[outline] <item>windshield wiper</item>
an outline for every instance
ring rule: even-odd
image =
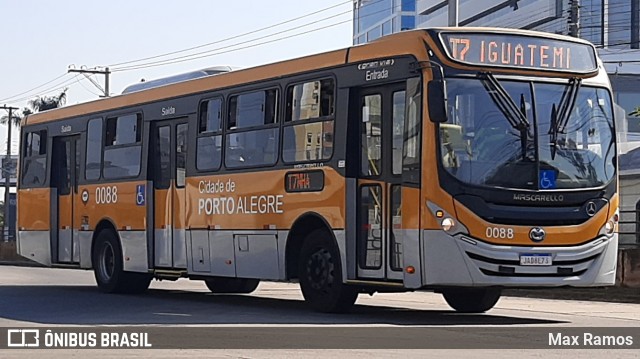
[[[558,143],[558,134],[560,133],[565,134],[566,128],[577,99],[577,95],[581,84],[581,79],[575,78],[570,79],[567,87],[560,100],[558,108],[554,103],[552,107],[549,132],[550,138],[551,159],[554,160]]]
[[[516,105],[510,95],[498,81],[492,73],[486,72],[477,74],[491,98],[498,108],[505,116],[510,125],[519,132],[521,144],[523,160],[526,160],[528,132],[530,125],[526,116],[526,108],[524,94],[521,94],[520,99],[520,108]]]

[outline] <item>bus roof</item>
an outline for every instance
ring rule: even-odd
[[[419,29],[397,33],[382,37],[369,43],[332,51],[255,67],[219,73],[214,76],[206,76],[132,92],[33,114],[22,120],[22,126],[43,123],[60,119],[88,115],[114,109],[132,106],[209,91],[219,88],[224,88],[236,85],[253,83],[262,80],[327,68],[379,58],[409,54],[416,56],[419,61],[428,59],[426,42],[435,47],[437,39],[431,39],[427,32],[434,34],[441,32],[464,32],[508,33],[587,43],[586,41],[565,36],[518,29],[492,28],[442,28]]]

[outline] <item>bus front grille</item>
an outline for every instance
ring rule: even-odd
[[[505,277],[565,277],[578,276],[583,274],[590,268],[592,264],[600,255],[600,253],[576,259],[553,260],[551,265],[545,266],[523,266],[518,259],[504,259],[492,258],[468,251],[464,253],[476,264],[478,268],[483,274],[488,276]]]

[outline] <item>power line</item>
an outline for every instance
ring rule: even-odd
[[[80,68],[82,69],[69,68],[67,72],[74,73],[79,73],[83,75],[95,85],[99,89],[104,92],[104,97],[109,97],[110,93],[109,88],[110,82],[109,84],[109,79],[110,71],[108,66],[104,70],[92,69]],[[99,74],[104,75],[105,79],[105,87],[103,88],[87,74]]]
[[[42,91],[37,94],[34,94],[10,101],[10,103],[15,103],[24,101],[48,94],[56,91],[61,90],[77,81],[76,80],[79,75],[78,74],[73,77],[73,78],[66,80],[63,82],[55,85]]]
[[[254,46],[246,46],[227,51],[219,51],[226,49],[264,39],[292,31],[296,30],[347,14],[352,10],[350,10],[336,14],[308,23],[284,30],[252,39],[224,46],[209,50],[182,56],[134,65],[113,68],[113,72],[134,70],[183,62],[178,60],[190,61],[203,58],[208,56],[200,56],[197,55],[211,54],[209,56],[217,55],[230,52],[249,48]],[[351,19],[308,31],[275,40],[276,41],[284,40],[289,38],[339,25],[351,21]],[[365,17],[372,16],[382,12],[388,11],[400,6],[399,4],[364,16]],[[275,41],[266,41],[253,45],[257,46],[270,43]],[[224,40],[214,42],[216,43],[226,41]],[[380,2],[384,0],[378,0],[375,2]]]
[[[524,21],[530,21],[531,18],[536,18],[536,17],[545,13],[548,12],[548,9],[543,9],[536,12],[530,13],[527,17],[526,19],[520,18],[518,18],[512,21],[508,21],[503,24],[504,27],[522,27],[530,25],[530,23],[520,25],[516,25]],[[562,19],[564,15],[568,14],[568,10],[566,10],[559,16],[555,16],[548,21],[551,22],[555,20],[557,20]],[[545,26],[547,25],[546,23]]]
[[[279,41],[288,39],[332,27],[346,23],[352,20],[346,20],[340,22],[334,23],[326,26],[287,36],[246,46],[233,49],[226,50],[195,57],[191,57],[183,59],[171,60],[165,60],[159,63],[145,64],[137,66],[133,66],[111,71],[113,72],[117,72],[133,70],[179,63],[213,56],[217,55],[241,50]]]
[[[172,64],[199,59],[207,57],[240,50],[249,48],[287,39],[309,33],[335,26],[351,21],[351,19],[332,24],[311,30],[268,41],[224,51],[220,51],[241,45],[251,43],[256,41],[303,28],[324,21],[344,15],[351,12],[351,10],[332,15],[315,21],[284,30],[252,39],[200,52],[167,59],[132,65],[112,68],[112,72],[119,72],[147,68]],[[362,16],[365,17],[371,16],[402,6],[396,5]],[[378,0],[373,3],[381,2],[383,0]],[[214,43],[222,42],[226,40],[221,40]]]
[[[344,2],[304,15],[272,25],[233,36],[223,39],[189,48],[152,56],[144,58],[117,63],[109,65],[109,67],[114,67],[158,58],[176,54],[185,52],[232,40],[273,28],[305,18],[352,2],[353,1],[349,0]]]
[[[351,11],[347,11],[305,24],[277,32],[252,39],[217,48],[205,51],[187,55],[185,55],[169,59],[161,60],[135,65],[113,68],[113,72],[123,71],[143,68],[154,65],[159,66],[163,63],[176,63],[173,61],[184,59],[189,60],[189,58],[197,59],[203,56],[198,57],[198,55],[202,55],[221,50],[253,42],[303,28],[343,15]],[[307,33],[327,28],[328,27],[322,27],[315,30],[304,32]],[[289,37],[298,36],[296,35],[290,35]],[[270,42],[264,42],[260,44],[269,43]],[[243,47],[239,49],[244,49],[248,47]],[[344,23],[344,21],[340,23],[338,24]],[[214,53],[219,54],[220,52]]]
[[[306,34],[342,24],[351,20],[343,21],[285,37],[259,43],[225,51],[218,51],[243,44],[248,43],[298,29],[349,13],[351,10],[348,11],[337,14],[309,23],[286,30],[250,40],[194,54],[153,62],[121,67],[116,71],[124,71],[164,65],[199,59],[210,56],[236,51],[266,44]],[[124,64],[139,62],[148,59],[163,57],[172,54],[184,52],[237,38],[251,34],[288,23],[316,14],[326,11],[351,2],[352,1],[347,1],[304,15],[274,25],[210,43],[201,45],[194,47],[165,54],[153,56],[146,58],[119,63]],[[22,101],[35,96],[41,96],[48,93],[49,88],[38,94],[33,94],[27,97],[15,99],[19,94],[12,97],[13,101]],[[80,83],[75,77],[53,88],[50,92],[64,88],[63,86],[73,82]],[[364,17],[373,16],[381,12],[385,12],[389,10],[401,6],[397,5],[363,16]],[[378,0],[371,3],[378,3],[384,0]],[[61,78],[59,77],[46,83],[47,84],[55,80]],[[31,91],[34,89],[21,93],[23,94]]]
[[[177,63],[183,61],[176,61],[181,60],[188,61],[202,58],[207,56],[197,56],[200,55],[210,54],[209,56],[245,49],[254,46],[247,46],[232,50],[226,51],[219,51],[231,48],[244,44],[246,44],[296,30],[334,18],[351,13],[351,9],[347,11],[336,14],[305,24],[252,39],[200,52],[171,58],[162,60],[127,66],[117,67],[113,68],[113,72],[124,71],[139,69]],[[287,37],[288,38],[293,37],[334,26],[350,21],[350,20],[337,23],[319,28],[315,30],[305,32]],[[389,11],[402,5],[396,5],[362,16],[364,17],[373,16],[379,13]],[[275,41],[266,41],[254,45],[256,46],[269,43]],[[209,44],[222,42],[227,40],[221,40]],[[384,0],[376,0],[374,3],[382,2]],[[287,39],[282,38],[276,41]],[[245,34],[236,36],[237,38]],[[197,47],[206,46],[206,44]],[[323,10],[315,12],[316,13],[320,12]],[[182,51],[176,51],[175,53]]]
[[[101,96],[103,95],[94,92],[85,86],[82,82],[78,81],[77,80],[78,85],[79,83],[83,89],[88,92],[96,96]]]
[[[46,85],[59,79],[68,74],[66,73],[63,74],[51,80],[44,83],[29,90],[23,92],[4,99],[0,99],[0,102],[3,102],[8,101],[14,98],[15,97],[23,95]]]
[[[300,16],[266,27],[230,37],[206,44],[201,45],[186,49],[140,59],[123,62],[113,65],[120,65],[133,63],[189,51],[238,38],[254,33],[258,31],[262,31],[296,21],[352,2],[353,1],[349,0]],[[0,101],[6,101],[17,102],[44,95],[50,92],[64,88],[64,86],[76,80],[76,77],[57,84],[44,90],[23,97],[17,98],[22,95],[30,93],[55,81],[67,75],[67,72],[36,87],[4,99]],[[335,17],[348,13],[344,12],[320,20],[290,29],[288,31],[295,30],[307,26]],[[271,36],[286,32],[282,31],[277,33],[255,39],[224,47],[222,49],[239,45],[244,43],[256,41]],[[121,71],[132,69],[144,68],[145,64],[134,65],[123,67]],[[162,60],[164,62],[173,63],[182,61],[174,61],[182,57]],[[315,31],[338,25],[345,22],[341,22],[313,30]],[[312,31],[309,31],[294,35],[288,37],[295,37]],[[267,41],[256,45],[269,43],[274,41]],[[187,56],[195,56],[203,53],[192,54]],[[234,51],[250,47],[249,46],[233,50]],[[216,51],[220,49],[208,50],[211,51]],[[154,62],[153,66],[159,66]],[[194,58],[195,59],[200,58],[203,56]],[[380,3],[381,0],[375,1]]]

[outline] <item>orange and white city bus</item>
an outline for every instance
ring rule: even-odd
[[[151,279],[202,279],[213,293],[252,293],[260,281],[299,281],[305,299],[316,311],[346,311],[361,292],[427,290],[437,291],[459,312],[483,312],[493,307],[505,287],[605,286],[615,283],[618,206],[615,130],[609,81],[593,46],[579,39],[531,31],[479,28],[437,28],[404,32],[385,37],[368,44],[249,69],[228,71],[217,69],[133,86],[121,95],[31,115],[22,123],[21,158],[18,198],[18,250],[22,256],[51,267],[93,269],[98,287],[105,292],[140,292],[148,288]]]

